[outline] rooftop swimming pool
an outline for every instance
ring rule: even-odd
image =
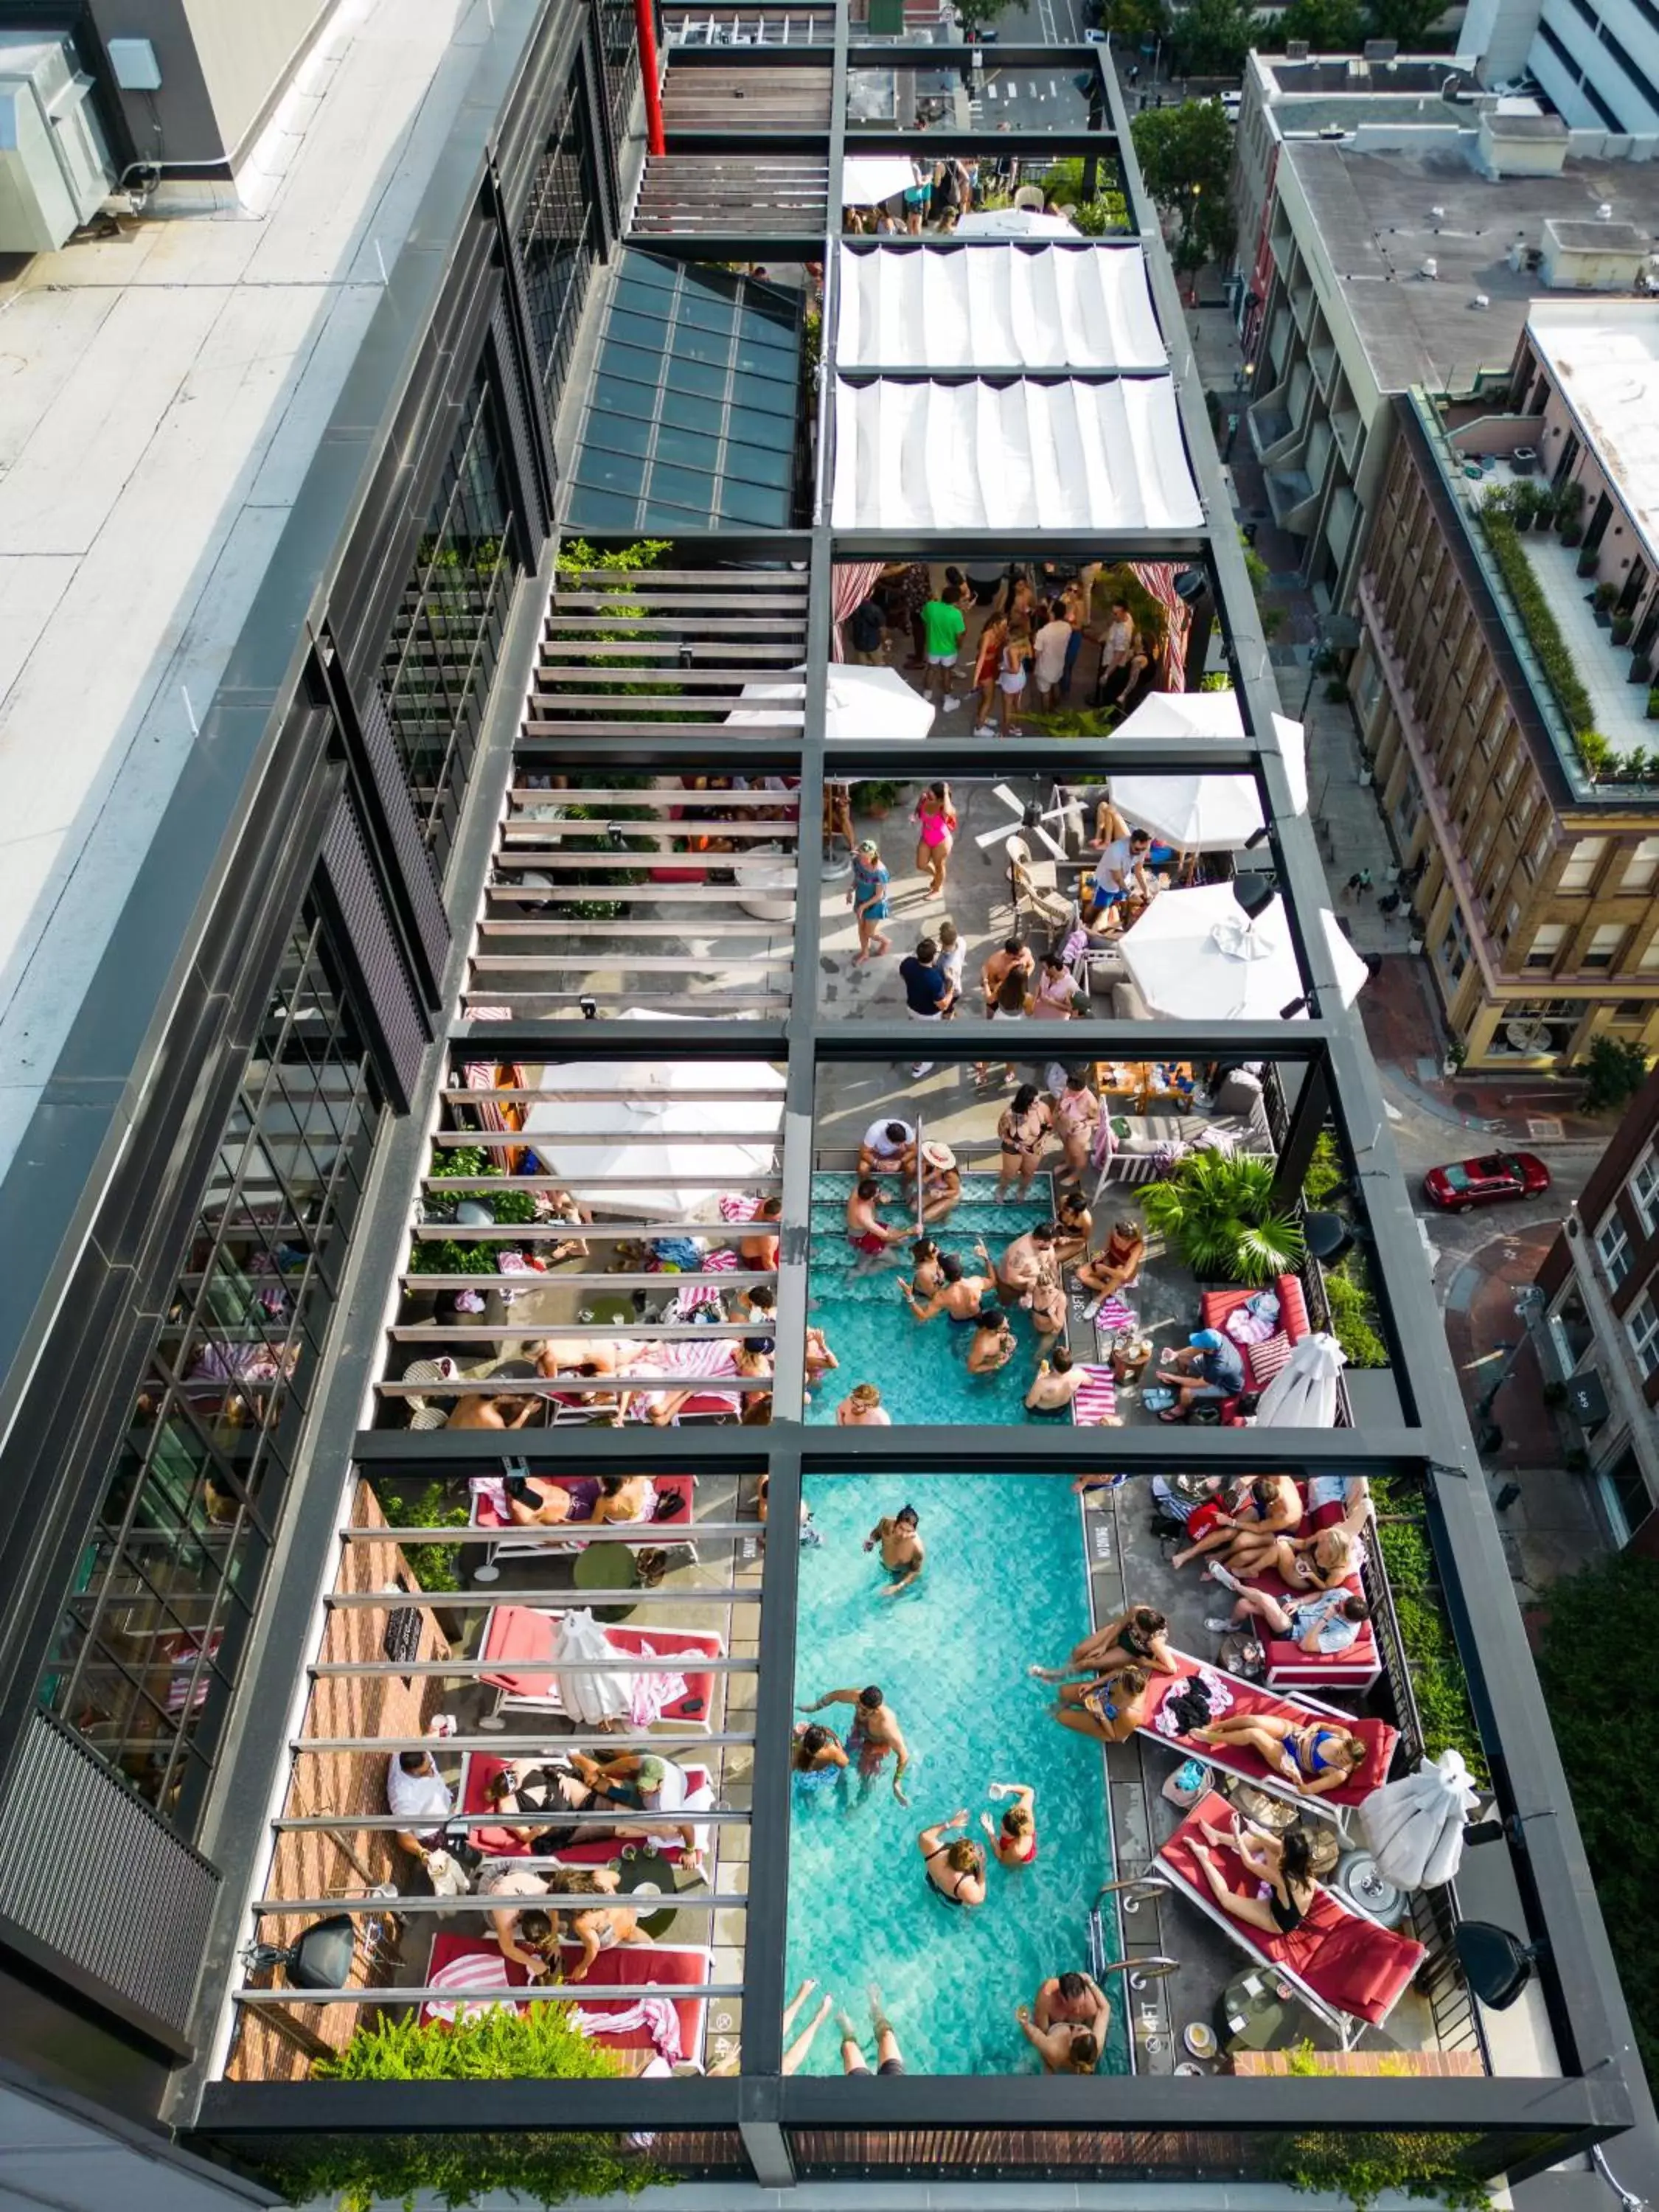
[[[801,1552],[795,1690],[802,1705],[831,1690],[879,1684],[911,1750],[907,1809],[893,1797],[890,1762],[866,1794],[850,1771],[830,1789],[794,1791],[789,1883],[788,1989],[811,1975],[854,2022],[870,2062],[868,1984],[879,1985],[908,2069],[915,2074],[1020,2074],[1039,2070],[1014,2015],[1049,1974],[1088,1967],[1088,1911],[1112,1863],[1103,1752],[1048,1717],[1052,1689],[1029,1678],[1029,1663],[1061,1655],[1091,1627],[1082,1512],[1063,1475],[809,1476],[804,1492],[823,1542]],[[1038,1857],[1016,1870],[989,1862],[987,1902],[973,1909],[954,1908],[929,1886],[915,1841],[920,1830],[966,1807],[977,1839],[981,1810],[1000,1814],[986,1786],[993,1781],[1035,1786]],[[917,1511],[927,1561],[917,1585],[890,1601],[878,1554],[860,1549],[875,1522],[908,1502]],[[1118,1976],[1111,1978],[1112,2030],[1102,2071],[1129,2070]],[[832,2015],[819,2032],[803,2071],[839,2072],[839,2040]],[[844,1738],[852,1709],[830,1705],[819,1716]]]
[[[899,1247],[903,1261],[855,1274],[860,1257],[845,1234],[845,1207],[855,1180],[850,1174],[816,1173],[812,1182],[810,1314],[841,1364],[825,1377],[808,1411],[809,1421],[834,1423],[838,1404],[858,1382],[874,1382],[894,1424],[1023,1425],[1030,1419],[1022,1402],[1035,1375],[1035,1334],[1028,1315],[1011,1314],[1019,1348],[1004,1368],[986,1376],[969,1376],[964,1365],[972,1330],[942,1316],[924,1326],[915,1322],[896,1285],[911,1273],[908,1245]],[[1045,1174],[1035,1177],[1028,1200],[996,1202],[994,1174],[966,1174],[963,1179],[964,1198],[947,1219],[928,1230],[943,1253],[957,1253],[971,1267],[975,1242],[982,1239],[994,1257],[1022,1232],[1053,1217],[1052,1179]],[[890,1201],[886,1216],[896,1223],[904,1217],[900,1205]],[[898,1185],[889,1176],[884,1187],[896,1201]]]

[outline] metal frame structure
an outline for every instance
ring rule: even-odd
[[[1207,526],[1196,533],[893,533],[832,532],[827,520],[830,410],[820,407],[817,496],[810,527],[775,536],[714,532],[676,538],[684,558],[806,560],[810,580],[805,731],[798,745],[769,741],[744,762],[788,764],[810,823],[825,778],[1004,771],[1006,747],[968,738],[865,751],[823,738],[834,558],[1054,552],[1179,560],[1203,568],[1219,609],[1248,737],[1210,744],[1113,742],[1114,769],[1213,769],[1257,779],[1310,1011],[1296,1024],[1157,1024],[1158,1052],[1275,1057],[1307,1073],[1284,1156],[1304,1161],[1330,1105],[1348,1155],[1364,1158],[1373,1258],[1403,1407],[1396,1426],[1323,1433],[1304,1461],[1334,1471],[1422,1474],[1439,1568],[1505,1818],[1514,1909],[1550,1946],[1540,1971],[1562,2064],[1560,2077],[1206,2080],[970,2077],[821,2080],[781,2075],[790,1813],[787,1763],[799,1554],[792,1543],[768,1547],[762,1578],[741,2074],[732,2079],[385,2085],[225,2082],[199,2061],[179,2077],[170,2118],[195,2148],[257,2168],[262,2145],[318,2131],[359,2136],[645,2128],[708,2145],[708,2171],[768,2186],[834,2175],[1095,2176],[1176,2182],[1269,2174],[1292,2141],[1334,2144],[1344,2132],[1464,2138],[1473,2169],[1520,2178],[1652,2118],[1492,1513],[1424,1275],[1421,1246],[1389,1146],[1382,1098],[1358,1020],[1342,1011],[1317,915],[1327,896],[1311,830],[1297,815],[1272,726],[1277,700],[1170,270],[1139,176],[1118,85],[1100,48],[1030,50],[1045,67],[1097,72],[1103,128],[1073,133],[927,134],[928,151],[1098,156],[1115,166],[1146,258]],[[454,1022],[426,1057],[422,1097],[432,1108],[456,1058],[776,1060],[787,1071],[775,1423],[766,1431],[582,1433],[556,1461],[561,1473],[657,1462],[708,1473],[769,1472],[773,1521],[793,1527],[804,1472],[1000,1468],[1037,1480],[1060,1469],[1281,1469],[1293,1458],[1285,1431],[1118,1430],[806,1430],[800,1421],[816,1083],[826,1065],[908,1060],[916,1032],[902,1021],[832,1019],[817,1001],[822,872],[817,840],[805,836],[798,855],[794,998],[783,1020],[702,1023]],[[241,1904],[218,1920],[198,2005],[197,2049],[210,2049],[267,1841],[263,1805],[290,1753],[293,1691],[338,1534],[340,1486],[322,1464],[287,1534],[292,1571],[263,1626],[258,1703],[239,1739],[250,1810],[224,1809],[215,1839],[219,1863],[242,1875]],[[829,237],[635,241],[652,253],[824,255],[825,400],[834,380],[834,290],[848,65],[893,66],[896,49],[853,41],[839,4],[833,47],[668,50],[671,70],[719,63],[830,69],[828,127],[800,133],[690,134],[685,151],[804,145],[828,153]],[[398,1468],[456,1479],[500,1467],[503,1446],[484,1433],[356,1431],[377,1351],[371,1329],[343,1348],[320,1428],[355,1476]],[[380,1204],[354,1262],[365,1310],[380,1310],[403,1255],[407,1192],[422,1169],[428,1124],[418,1105],[381,1148]],[[572,766],[672,766],[708,755],[700,740],[574,744],[550,739],[519,750]],[[936,1060],[965,1062],[1001,1048],[1006,1033],[966,1018],[929,1048]],[[487,855],[476,823],[457,848],[450,884],[481,884]],[[1022,769],[1076,771],[1077,747],[1024,740]],[[1089,1033],[1100,1049],[1147,1048],[1147,1025],[1099,1022]],[[859,151],[913,150],[915,134],[858,131]],[[928,48],[928,64],[969,66],[969,49]],[[527,1435],[511,1447],[532,1464],[553,1458]],[[504,786],[513,735],[494,755]]]

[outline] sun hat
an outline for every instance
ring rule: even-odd
[[[927,1164],[946,1170],[956,1169],[957,1164],[956,1156],[949,1146],[940,1142],[927,1142],[922,1148],[922,1158]]]

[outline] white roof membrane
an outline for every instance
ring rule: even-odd
[[[975,245],[861,249],[843,246],[841,254],[836,358],[842,368],[1020,368],[1164,370],[1169,359],[1152,307],[1144,258],[1138,246],[1078,243],[1008,246],[1004,251]]]

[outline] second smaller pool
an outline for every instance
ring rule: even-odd
[[[855,1275],[858,1256],[845,1235],[845,1207],[855,1179],[848,1174],[818,1173],[812,1182],[810,1320],[823,1332],[840,1366],[825,1377],[808,1411],[809,1421],[833,1424],[839,1403],[858,1382],[873,1382],[894,1424],[1023,1425],[1029,1419],[1023,1401],[1035,1373],[1036,1335],[1028,1315],[1011,1314],[1019,1347],[1008,1364],[990,1376],[969,1376],[965,1364],[970,1332],[941,1316],[925,1325],[916,1323],[896,1285],[911,1273],[907,1246],[902,1263]],[[975,1243],[981,1238],[994,1259],[1014,1237],[1053,1216],[1052,1182],[1048,1174],[1036,1176],[1027,1200],[996,1201],[994,1174],[964,1174],[963,1200],[947,1220],[928,1230],[942,1253],[957,1253],[971,1269]],[[886,1214],[896,1222],[901,1210],[890,1204]]]

